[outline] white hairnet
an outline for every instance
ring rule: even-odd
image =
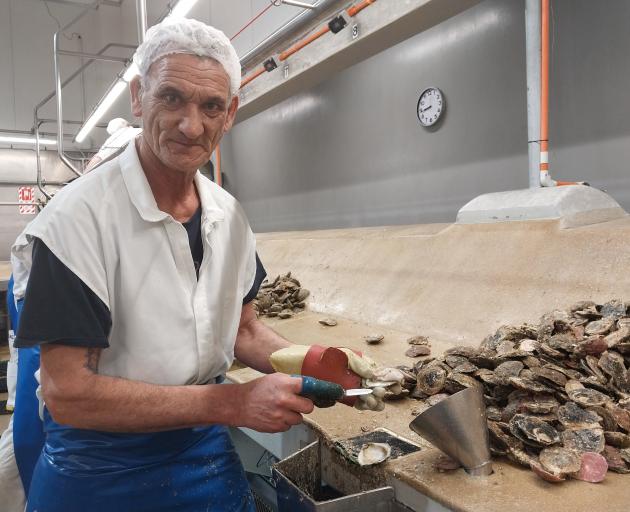
[[[113,118],[108,124],[106,130],[109,135],[112,135],[121,129],[131,125],[129,122],[122,118]]]
[[[214,59],[222,65],[230,79],[231,94],[237,94],[241,81],[241,69],[240,62],[235,50],[230,41],[222,31],[194,19],[184,18],[167,18],[160,23],[149,28],[146,33],[145,40],[138,48],[134,56],[134,61],[138,67],[141,78],[145,77],[152,63],[162,57],[172,54],[190,54]]]

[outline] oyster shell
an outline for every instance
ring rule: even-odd
[[[372,335],[365,336],[364,339],[368,344],[378,344],[382,342],[384,338],[384,335],[380,334],[370,334]]]
[[[593,452],[598,453],[604,450],[605,440],[603,430],[600,428],[588,428],[586,429],[575,429],[563,431],[561,435],[564,447],[575,450],[579,452]]]
[[[569,401],[564,405],[558,408],[557,414],[559,422],[568,429],[574,429],[578,428],[582,429],[593,428],[600,428],[602,419],[599,415],[594,412],[583,409],[574,402]]]
[[[435,365],[435,366],[426,368],[418,372],[416,389],[428,395],[434,395],[440,392],[444,387],[447,377],[447,371],[440,366]]]
[[[338,325],[338,321],[333,318],[332,318],[326,317],[328,318],[321,319],[318,321],[321,325],[328,326],[334,326]]]
[[[502,384],[509,384],[509,379],[513,377],[518,377],[521,372],[524,368],[524,364],[519,361],[506,361],[497,366],[494,371],[494,375],[497,381]]]
[[[627,466],[618,449],[614,447],[606,445],[602,454],[606,460],[608,464],[608,469],[614,472],[619,473],[625,474],[630,473],[630,470]]]
[[[558,447],[544,448],[539,455],[539,460],[544,469],[555,475],[565,475],[579,471],[581,464],[581,459],[577,452],[566,448]]]
[[[560,436],[556,429],[543,420],[533,416],[521,414],[516,414],[510,421],[510,430],[512,434],[526,444],[537,447],[544,446],[549,446],[560,442]]]
[[[598,335],[605,335],[609,333],[612,329],[615,324],[615,319],[610,317],[606,317],[596,321],[591,322],[585,326],[585,333],[587,336]]]
[[[430,345],[429,340],[428,338],[424,336],[418,335],[419,336],[414,336],[407,339],[407,343],[411,345]]]
[[[358,454],[357,459],[360,466],[366,466],[378,464],[383,462],[391,456],[391,448],[389,444],[385,443],[364,443]]]
[[[606,395],[596,390],[587,388],[581,389],[574,389],[566,392],[570,399],[578,404],[586,407],[591,406],[599,406],[604,404],[611,399]]]
[[[621,432],[615,432],[605,431],[604,434],[606,444],[618,448],[630,448],[630,436]]]
[[[412,345],[406,350],[405,355],[412,358],[430,355],[431,351],[430,347],[426,345]]]

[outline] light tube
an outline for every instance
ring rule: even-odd
[[[132,62],[128,68],[125,71],[122,78],[125,82],[129,83],[135,76],[139,74],[139,70],[135,62]]]
[[[97,108],[93,111],[91,115],[83,125],[75,138],[76,142],[81,143],[96,124],[104,115],[111,106],[126,88],[128,83],[120,79],[110,90],[100,103]]]
[[[33,137],[27,137],[5,136],[0,136],[0,143],[5,142],[5,143],[26,144],[31,144],[35,145],[37,140]],[[39,138],[40,145],[54,145],[57,143],[56,140],[51,139]]]
[[[195,4],[198,0],[180,0],[170,13],[169,17],[185,17]]]

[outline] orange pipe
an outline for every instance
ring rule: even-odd
[[[328,25],[324,25],[321,29],[302,40],[292,47],[288,49],[281,53],[279,57],[280,61],[284,61],[289,57],[302,49],[311,43],[330,31]]]
[[[549,98],[549,0],[541,0],[541,6],[542,10],[541,15],[541,93],[540,132],[541,154],[540,169],[541,172],[549,170],[548,155]]]
[[[363,0],[363,1],[347,9],[346,11],[349,16],[353,17],[359,12],[367,7],[376,1],[377,0]]]
[[[266,71],[264,67],[261,68],[242,80],[240,88],[242,88],[246,85],[254,80],[264,73]]]
[[[215,182],[218,186],[222,187],[221,163],[221,155],[220,144],[216,146],[215,153],[215,158],[216,162],[215,173]]]

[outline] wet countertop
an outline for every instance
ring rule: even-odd
[[[630,510],[630,475],[621,475],[609,472],[602,484],[590,484],[578,481],[567,481],[560,484],[548,484],[530,471],[503,460],[493,460],[495,474],[486,478],[471,478],[461,469],[450,472],[439,472],[433,468],[433,461],[440,453],[408,428],[419,403],[412,399],[390,401],[383,412],[359,411],[340,404],[328,409],[317,409],[305,418],[305,422],[330,441],[353,437],[377,428],[386,428],[423,447],[421,451],[387,462],[384,467],[387,477],[404,482],[414,489],[457,512],[502,512],[539,511],[568,512],[595,511],[620,512]],[[403,355],[408,346],[405,339],[423,332],[405,332],[362,324],[337,317],[338,325],[333,327],[322,326],[317,322],[325,315],[307,311],[287,320],[264,319],[269,326],[294,343],[342,346],[362,351],[383,365],[394,366],[403,364],[412,365],[414,360]],[[227,376],[234,382],[246,382],[261,375],[248,367],[231,371]],[[432,355],[438,355],[453,344],[447,341],[431,338]],[[386,337],[380,345],[367,345],[363,337],[371,334],[382,334]]]

